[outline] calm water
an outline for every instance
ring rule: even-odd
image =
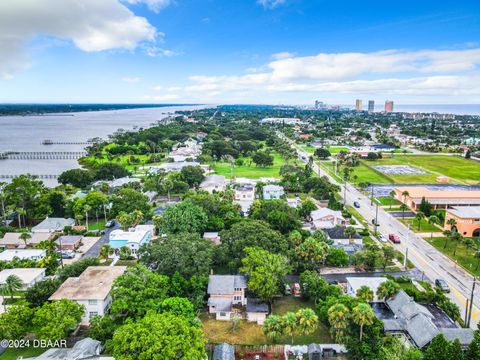
[[[9,151],[81,151],[85,145],[43,145],[42,141],[49,138],[55,142],[67,141],[72,142],[86,142],[89,138],[100,137],[106,139],[108,135],[121,128],[127,130],[135,127],[147,127],[168,116],[178,110],[191,110],[206,107],[204,106],[178,106],[172,107],[149,108],[75,113],[43,116],[16,116],[0,117],[0,152]],[[77,160],[0,160],[0,175],[15,175],[27,173],[39,175],[57,175],[67,169],[78,167]],[[44,180],[46,186],[53,186],[57,184],[56,180]]]

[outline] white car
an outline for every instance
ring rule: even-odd
[[[386,236],[382,235],[379,235],[379,240],[382,242],[386,242],[384,243],[388,242],[388,238],[387,240]]]

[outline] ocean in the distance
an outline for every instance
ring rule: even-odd
[[[82,151],[85,145],[43,145],[42,140],[49,139],[56,142],[85,142],[89,139],[96,137],[107,139],[110,134],[121,128],[127,130],[149,126],[166,117],[178,110],[190,110],[207,107],[199,105],[189,105],[187,106],[179,106],[100,111],[78,112],[65,114],[21,116],[8,116],[0,117],[0,152],[12,151],[25,152],[71,152]],[[18,160],[9,159],[0,160],[0,181],[7,181],[1,175],[16,175],[28,173],[35,175],[57,175],[70,168],[80,167],[76,160]],[[48,186],[55,186],[58,182],[54,179],[44,179],[44,183]]]

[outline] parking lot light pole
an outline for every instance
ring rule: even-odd
[[[405,252],[404,267],[406,271],[408,268],[408,245],[410,233],[410,223],[408,226],[406,242],[406,248]]]
[[[468,317],[466,323],[466,327],[469,328],[470,326],[471,317],[472,313],[473,301],[474,294],[476,283],[476,278],[474,275],[473,280],[473,281],[471,293],[469,306]]]
[[[374,233],[375,237],[377,235],[378,219],[378,202],[376,205],[376,213],[375,218],[374,229]]]

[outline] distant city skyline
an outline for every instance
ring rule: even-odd
[[[351,104],[355,99],[374,100],[378,106],[387,99],[395,99],[395,104],[480,104],[480,24],[480,2],[467,0],[448,2],[406,0],[387,13],[383,1],[373,0],[367,5],[353,1],[319,3],[305,0],[247,0],[234,2],[187,0],[47,0],[38,3],[27,0],[4,0],[0,5],[0,102],[79,103],[207,103],[313,104],[316,99],[333,104]]]

